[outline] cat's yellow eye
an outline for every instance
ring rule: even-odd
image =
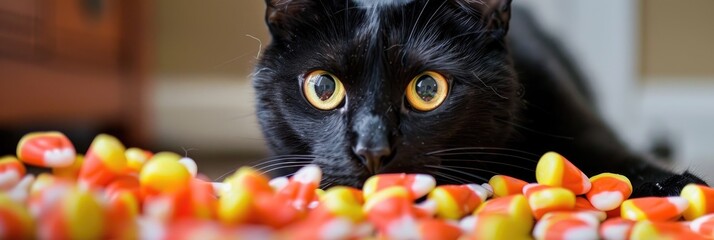
[[[344,87],[339,79],[333,75],[323,70],[317,70],[307,74],[303,83],[303,93],[307,101],[313,106],[321,110],[331,110],[340,105],[345,96],[345,91]]]
[[[443,103],[448,93],[448,82],[444,76],[436,72],[430,71],[426,71],[413,78],[408,85],[406,91],[406,98],[409,104],[415,109],[421,111],[430,111],[435,109]]]

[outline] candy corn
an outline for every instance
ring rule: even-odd
[[[576,195],[586,194],[591,188],[591,183],[585,174],[564,157],[554,152],[548,152],[541,157],[536,167],[536,179],[539,184],[557,187],[562,187],[571,190]]]
[[[19,159],[28,164],[44,167],[63,167],[71,165],[75,159],[76,153],[74,146],[66,136],[59,132],[38,132],[28,134],[22,137],[17,146],[17,155]]]
[[[21,178],[26,174],[26,170],[23,164],[16,158],[12,156],[5,156],[0,159],[0,191],[6,190],[10,189],[20,182]]]
[[[503,175],[493,176],[488,183],[472,183],[437,186],[434,178],[426,174],[381,174],[370,177],[361,189],[338,185],[327,190],[319,189],[323,171],[316,165],[306,165],[290,177],[278,177],[271,180],[249,167],[243,167],[221,182],[213,182],[198,171],[197,161],[175,153],[161,152],[156,154],[137,148],[126,149],[116,138],[105,134],[95,137],[85,158],[78,154],[69,165],[55,166],[56,160],[39,159],[35,153],[45,151],[56,152],[64,135],[41,133],[27,136],[18,149],[32,152],[17,159],[12,156],[0,158],[0,239],[277,239],[625,239],[714,239],[713,189],[707,186],[692,184],[686,186],[678,197],[650,197],[629,199],[633,187],[626,177],[611,173],[604,173],[589,178],[558,153],[545,153],[535,170],[538,183],[528,184],[521,180]],[[33,163],[51,169],[53,174],[43,173],[36,177],[25,172],[25,164]],[[679,221],[683,217],[691,222]]]
[[[493,189],[493,193],[495,197],[500,197],[512,195],[517,194],[521,194],[523,191],[523,187],[529,183],[522,180],[508,176],[502,175],[495,175],[489,180],[489,184]]]
[[[393,186],[404,186],[409,192],[413,199],[416,199],[426,195],[428,193],[435,187],[436,183],[435,179],[432,176],[424,174],[381,174],[368,178],[363,187],[364,198],[369,200],[370,196],[383,189]]]
[[[645,221],[641,221],[634,224],[630,233],[629,239],[634,240],[666,239],[704,239],[704,237],[693,232],[684,224],[677,222],[665,222]]]
[[[708,214],[710,215],[705,215],[698,218],[691,222],[690,227],[692,231],[708,238],[714,238],[714,214]]]
[[[142,190],[147,194],[168,193],[174,193],[183,190],[188,187],[191,177],[189,172],[183,164],[179,163],[180,156],[174,153],[162,152],[153,156],[151,160],[149,160],[141,170],[139,177]]]
[[[533,214],[536,219],[540,219],[545,213],[552,211],[572,210],[575,206],[575,195],[570,191],[564,188],[545,186],[546,185],[530,184],[524,187],[524,193],[533,212]]]
[[[637,198],[624,201],[621,207],[621,216],[626,219],[638,221],[639,220],[664,221],[675,220],[680,217],[689,204],[686,199],[679,197],[647,197],[643,198]]]
[[[486,200],[488,193],[486,189],[479,185],[473,184],[466,185],[446,185],[437,187],[429,193],[428,200],[436,202],[436,212],[437,216],[448,219],[458,219],[473,212],[478,206]]]
[[[592,183],[592,188],[586,195],[588,199],[594,207],[600,210],[605,211],[613,210],[622,204],[623,201],[629,198],[633,190],[630,182],[628,178],[622,175],[607,173],[603,173],[590,178],[590,182]]]
[[[687,220],[693,220],[706,214],[714,213],[714,189],[706,186],[694,184],[689,184],[682,189],[680,196],[687,200],[689,206],[683,213],[684,218]]]
[[[79,172],[78,181],[83,188],[96,188],[103,187],[116,177],[121,175],[125,172],[126,164],[125,148],[119,140],[110,135],[100,134],[92,142],[87,153],[84,158],[84,162]]]
[[[0,239],[29,239],[34,238],[34,223],[27,209],[19,203],[15,201],[5,194],[0,191]]]

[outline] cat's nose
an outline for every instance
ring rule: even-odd
[[[360,117],[355,123],[353,130],[355,134],[355,141],[352,150],[361,160],[371,174],[376,174],[386,162],[386,157],[391,155],[390,143],[388,134],[390,129],[382,118],[371,114]]]
[[[372,174],[376,174],[382,166],[383,162],[382,163],[383,158],[388,156],[392,153],[388,145],[383,145],[370,147],[366,147],[363,145],[358,143],[358,144],[354,149],[355,154],[359,156],[369,172]]]

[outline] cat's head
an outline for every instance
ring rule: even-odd
[[[510,0],[267,0],[266,21],[273,40],[265,50],[253,76],[257,99],[258,118],[271,150],[277,155],[306,155],[302,156],[286,156],[274,162],[270,170],[281,168],[293,170],[307,159],[323,168],[325,181],[337,184],[359,186],[368,177],[376,173],[395,172],[437,172],[448,157],[435,151],[467,147],[491,148],[503,145],[512,134],[512,122],[520,108],[519,85],[505,45],[505,40],[510,12]]]

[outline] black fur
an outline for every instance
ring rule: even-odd
[[[651,191],[643,194],[667,194],[678,192],[684,182],[702,182],[692,175],[677,175],[655,168],[625,148],[594,111],[592,102],[580,77],[562,52],[541,33],[525,13],[515,12],[511,22],[510,0],[487,0],[401,1],[397,4],[376,4],[368,6],[346,0],[267,0],[266,21],[273,38],[256,68],[254,76],[259,121],[269,145],[275,155],[310,155],[311,162],[319,164],[325,172],[325,180],[335,184],[359,186],[371,175],[354,149],[362,139],[387,139],[390,154],[382,158],[381,172],[425,172],[434,174],[442,182],[483,181],[495,173],[505,174],[533,181],[535,162],[546,151],[559,151],[590,175],[606,171],[626,174],[636,186],[646,183],[673,189],[667,192]],[[405,100],[405,88],[413,77],[426,70],[439,72],[449,78],[450,92],[444,103],[434,111],[422,112],[412,110]],[[301,86],[305,74],[317,69],[326,70],[341,79],[347,92],[345,101],[336,110],[324,111],[312,107],[303,97]],[[671,182],[678,184],[662,186]]]

